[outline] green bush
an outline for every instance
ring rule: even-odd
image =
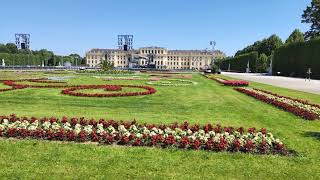
[[[3,58],[4,60],[6,65],[35,65],[35,66],[43,64],[42,63],[42,59],[39,55],[25,54],[14,54],[4,53],[0,53],[0,57],[1,63]]]
[[[242,72],[246,72],[246,70],[248,62],[249,60],[249,65],[251,73],[252,72],[256,72],[256,63],[259,56],[258,57],[258,52],[254,52],[256,51],[245,54],[239,55],[235,57],[227,58],[224,60],[220,62],[220,68],[225,71],[228,70],[230,63],[230,71]]]
[[[268,56],[267,56],[264,54],[260,54],[260,55],[256,62],[256,72],[258,72],[263,73],[267,71],[268,65]]]
[[[273,61],[273,72],[275,73],[279,72],[283,75],[286,76],[301,77],[305,77],[307,71],[310,67],[312,71],[311,77],[316,79],[320,79],[320,39],[311,40],[306,42],[300,42],[294,43],[287,45],[281,47],[275,51]]]

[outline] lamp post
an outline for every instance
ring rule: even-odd
[[[216,45],[216,42],[214,41],[210,41],[209,43],[211,47],[212,53],[212,63],[211,61],[212,65],[214,65],[215,61],[214,63],[214,49]]]

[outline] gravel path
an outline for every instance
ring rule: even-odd
[[[296,90],[312,93],[320,95],[320,80],[312,80],[310,81],[300,78],[283,77],[279,76],[268,76],[260,74],[236,73],[226,72],[222,72],[223,75],[235,78],[237,78],[245,80],[267,84],[279,87],[281,87]]]

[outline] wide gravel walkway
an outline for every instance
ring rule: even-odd
[[[262,83],[285,88],[302,91],[311,93],[318,94],[320,95],[320,80],[312,80],[310,81],[300,78],[283,77],[279,76],[268,76],[260,74],[244,73],[240,73],[222,72],[223,75],[235,78],[237,78],[250,81]]]

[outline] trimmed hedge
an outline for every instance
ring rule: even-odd
[[[320,79],[320,39],[311,40],[306,42],[300,42],[287,45],[281,47],[276,50],[274,54],[273,63],[273,73],[281,72],[281,75],[287,76],[300,77],[306,77],[308,68],[311,68],[312,73],[310,78]]]
[[[230,71],[242,72],[246,72],[247,64],[249,60],[249,65],[251,73],[252,72],[256,72],[256,62],[258,58],[259,57],[258,52],[255,51],[253,52],[241,55],[236,56],[231,58],[228,58],[224,60],[220,63],[220,69],[227,71],[228,69],[230,63]]]
[[[14,54],[4,53],[0,53],[0,64],[2,61],[2,59],[4,59],[7,66],[10,65],[41,65],[43,60],[43,57],[39,55],[25,54]]]

